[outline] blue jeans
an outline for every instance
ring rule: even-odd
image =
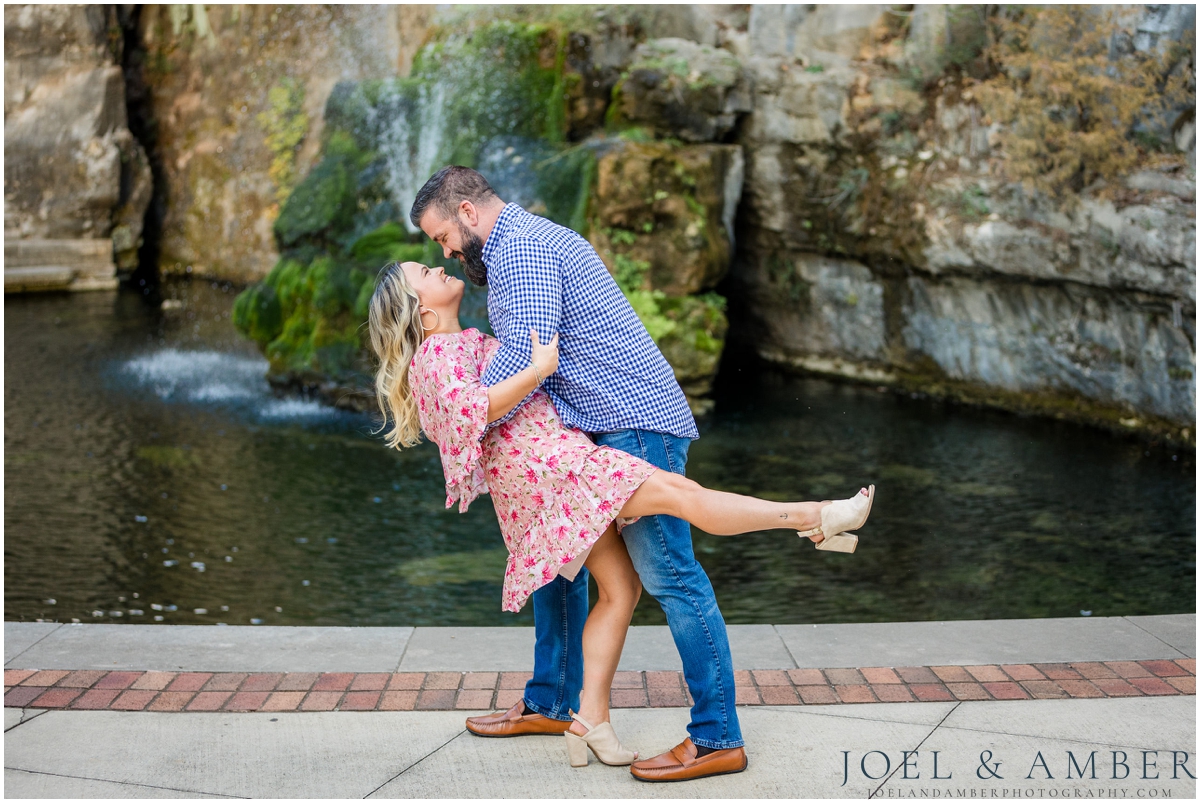
[[[735,682],[726,629],[711,584],[693,553],[689,523],[670,516],[645,517],[624,529],[622,535],[645,590],[661,604],[683,665],[685,679],[694,701],[688,732],[695,744],[716,749],[743,746],[735,705]],[[582,630],[588,612],[587,571],[580,571],[574,583],[558,578],[533,594],[536,642],[533,678],[526,684],[525,703],[533,711],[555,719],[568,720],[568,709],[577,711],[583,675]],[[640,429],[595,434],[595,443],[630,453],[664,470],[684,475],[689,440]]]

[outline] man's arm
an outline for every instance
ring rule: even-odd
[[[537,330],[541,343],[548,343],[558,332],[562,309],[562,287],[560,266],[550,250],[540,242],[512,236],[498,255],[496,271],[489,270],[489,281],[493,283],[492,292],[499,293],[499,303],[507,312],[498,326],[493,322],[495,334],[501,344],[483,374],[482,383],[489,387],[496,385],[528,368],[531,356],[530,330]],[[530,398],[530,392],[504,416],[492,423],[503,423]]]

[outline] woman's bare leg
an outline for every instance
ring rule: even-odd
[[[788,503],[774,502],[753,497],[707,489],[686,477],[662,470],[653,473],[622,508],[619,516],[627,518],[664,514],[680,517],[712,535],[732,535],[755,531],[781,528],[804,531],[817,528],[821,523],[820,511],[830,501]],[[821,535],[811,537],[816,543],[823,539]]]
[[[612,682],[620,658],[630,621],[641,592],[641,584],[624,544],[614,527],[610,526],[592,548],[584,564],[598,583],[599,597],[587,619],[582,635],[584,659],[584,679],[578,715],[594,727],[610,720],[609,705]],[[582,736],[587,731],[577,722],[572,722],[571,731]]]

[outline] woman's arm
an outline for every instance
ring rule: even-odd
[[[532,364],[517,373],[489,388],[487,392],[489,406],[487,420],[489,424],[503,418],[540,385],[542,381],[557,369],[558,359],[558,334],[554,335],[547,345],[540,344],[536,330],[531,330],[532,350]]]

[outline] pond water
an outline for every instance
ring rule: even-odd
[[[383,447],[372,418],[273,394],[262,377],[267,363],[233,331],[229,318],[235,289],[203,282],[165,284],[162,295],[184,301],[182,309],[160,310],[158,295],[136,291],[5,297],[5,619],[92,622],[365,625],[529,625],[533,614],[500,612],[500,584],[504,553],[490,501],[481,497],[466,516],[446,509],[437,452],[427,444],[400,453]],[[803,623],[1181,613],[1195,611],[1195,453],[1154,450],[1086,428],[912,399],[876,389],[787,376],[730,355],[718,387],[716,412],[704,421],[690,455],[689,476],[712,487],[784,500],[844,497],[870,481],[879,486],[874,510],[855,555],[823,554],[783,531],[719,538],[696,531],[694,542],[729,623]],[[639,625],[664,622],[658,604],[644,597],[634,618]]]

